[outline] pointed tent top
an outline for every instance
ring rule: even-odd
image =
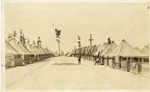
[[[19,53],[16,49],[11,46],[7,40],[5,40],[5,53],[8,54],[19,54]]]
[[[106,49],[108,45],[106,44],[102,44],[104,45],[100,45],[97,49],[97,51],[92,54],[95,56],[97,56],[99,52],[101,52],[105,49]]]
[[[142,50],[142,54],[149,56],[149,47],[145,46]]]
[[[126,42],[126,40],[124,39],[121,41]]]
[[[137,51],[128,43],[124,40],[122,40],[119,46],[113,51],[108,55],[111,56],[118,56],[131,57],[141,57],[146,56],[141,53]]]
[[[138,48],[140,47],[135,47],[135,49],[139,52],[140,52],[142,51]]]
[[[109,56],[107,55],[113,51],[113,50],[117,48],[118,45],[114,42],[110,44],[101,52],[101,56],[102,55],[106,56],[104,57]]]

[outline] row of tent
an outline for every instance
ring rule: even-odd
[[[21,44],[23,43],[18,43],[14,41],[13,40],[8,42],[9,41],[5,40],[5,63],[6,67],[10,67],[24,65],[38,61],[45,59],[49,57],[54,56],[54,55],[48,48],[44,48],[36,46],[32,46],[32,45],[28,43],[25,45]]]
[[[144,47],[141,52],[138,47],[134,48],[126,41],[124,40],[122,40],[119,46],[114,42],[108,45],[109,44],[98,45],[82,47],[77,49],[72,52],[70,52],[70,54],[68,52],[68,55],[80,55],[88,57],[89,56],[97,57],[97,56],[101,57],[99,56],[110,57],[120,56],[125,57],[142,57],[146,58],[147,57],[148,59],[149,55],[149,45]]]
[[[77,57],[81,55],[82,57],[82,58],[90,60],[94,59],[93,60],[95,61],[98,57],[100,60],[102,65],[104,65],[104,63],[107,63],[108,66],[110,62],[111,63],[112,63],[113,68],[114,66],[114,65],[118,64],[118,65],[117,68],[119,65],[120,69],[123,64],[124,62],[124,64],[127,69],[127,71],[130,71],[131,62],[133,64],[135,61],[135,68],[137,64],[138,68],[138,72],[141,71],[142,63],[144,61],[148,61],[149,63],[149,45],[145,46],[142,50],[141,52],[137,47],[135,48],[132,47],[128,42],[123,39],[120,43],[119,45],[118,45],[114,42],[110,44],[97,45],[84,47],[79,48],[67,54],[67,56],[73,56]]]

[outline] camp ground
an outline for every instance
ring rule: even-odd
[[[142,1],[140,0],[135,0],[137,2],[132,2],[133,0],[128,0],[126,3],[125,0],[110,2],[110,0],[106,0],[107,2],[100,0],[74,0],[75,2],[68,0],[64,0],[64,2],[54,2],[50,0],[37,0],[34,2],[36,0],[23,0],[23,3],[18,0],[2,0],[2,63],[1,67],[2,71],[2,86],[4,90],[1,92],[28,92],[33,91],[37,92],[50,91],[63,91],[67,92],[74,91],[88,91],[96,92],[107,91],[143,91],[150,92],[150,58],[149,47],[150,11],[150,5],[149,0]]]
[[[16,38],[12,39],[9,38],[8,41],[6,38],[5,40],[5,60],[6,68],[8,68],[18,66],[22,66],[33,63],[39,61],[43,60],[52,56],[54,56],[52,52],[47,48],[39,47],[41,46],[35,46],[33,43],[33,45],[28,42],[29,43],[23,43],[22,41],[23,40],[22,37],[20,37],[21,41],[18,42],[14,39]],[[13,37],[14,36],[10,37],[13,38]]]
[[[73,52],[72,50],[72,54],[68,56],[77,56],[77,58],[80,54],[82,56],[84,60],[90,60],[94,62],[96,62],[97,58],[99,58],[99,65],[104,65],[112,67],[112,68],[121,69],[128,72],[133,71],[137,73],[141,73],[142,71],[142,63],[149,62],[149,48],[150,47],[146,46],[142,49],[142,51],[137,47],[133,48],[127,41],[123,39],[118,46],[115,42],[110,43],[112,44],[107,44],[105,43],[102,45],[95,46],[97,45],[83,47],[76,49]],[[93,59],[90,58],[93,57]]]

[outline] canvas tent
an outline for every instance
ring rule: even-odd
[[[135,68],[137,63],[138,65],[137,64],[138,68],[138,73],[140,73],[142,68],[141,69],[142,65],[143,58],[146,56],[136,50],[128,43],[123,39],[118,47],[113,51],[109,54],[108,53],[109,57],[113,58],[112,59],[112,65],[113,67],[116,66],[116,62],[119,66],[120,69],[122,65],[126,67],[126,68],[129,73],[132,66],[133,64]],[[133,67],[132,69],[134,69]]]
[[[128,43],[124,40],[122,40],[119,46],[113,51],[108,55],[111,56],[117,56],[130,57],[141,57],[146,56],[141,53],[137,51]]]
[[[147,56],[149,56],[149,48],[150,47],[146,46],[142,49],[142,53]]]
[[[85,47],[82,47],[81,50],[81,55],[84,55],[85,49]]]
[[[139,52],[140,52],[142,51],[138,48],[140,47],[135,47],[135,49]]]
[[[146,57],[144,59],[145,62],[149,62],[150,55],[149,54],[149,45],[145,46],[142,50],[142,54],[146,55]]]
[[[92,46],[91,50],[90,55],[94,55],[92,54],[96,52],[98,48],[97,45],[93,45],[95,46]]]
[[[7,40],[5,40],[5,60],[6,68],[9,67],[20,65],[22,65],[22,61],[21,56],[17,50],[11,46]]]
[[[100,55],[106,57],[107,57],[109,53],[110,53],[117,48],[117,44],[115,42],[110,44],[103,50],[103,52],[102,50]]]
[[[94,54],[94,56],[99,56],[99,53],[100,55],[102,51],[107,48],[108,45],[106,44],[102,44],[104,45],[99,45],[98,49],[97,50]]]
[[[5,54],[19,54],[19,52],[12,47],[6,39],[5,41]]]

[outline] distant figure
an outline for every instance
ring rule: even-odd
[[[98,56],[95,62],[95,66],[96,65],[100,64],[100,58]]]
[[[81,64],[81,54],[78,58],[78,64]]]

